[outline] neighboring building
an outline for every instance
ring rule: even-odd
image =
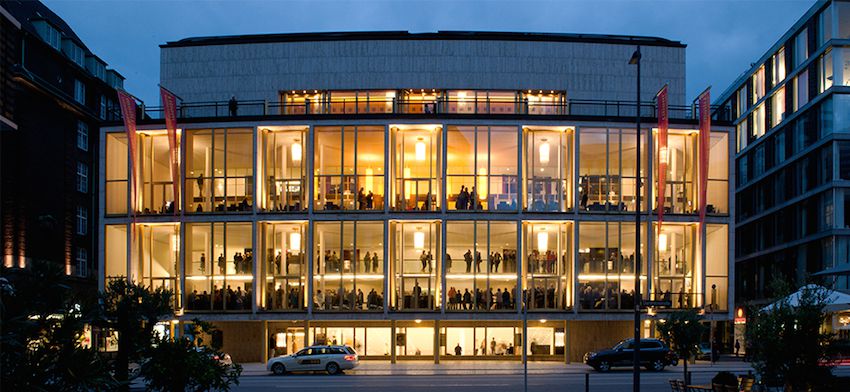
[[[722,112],[731,113],[737,130],[735,227],[735,296],[736,303],[765,302],[772,297],[770,283],[777,279],[801,286],[813,273],[847,264],[850,253],[850,1],[817,1],[775,44],[717,99]],[[838,289],[848,289],[848,277],[824,277]]]
[[[2,89],[0,96],[0,144],[0,218],[2,234],[2,261],[5,266],[27,266],[37,259],[60,264],[78,287],[95,288],[98,210],[96,201],[99,188],[95,175],[98,171],[99,126],[102,121],[114,119],[111,110],[116,98],[115,89],[121,87],[123,78],[113,70],[107,70],[104,62],[91,53],[65,22],[40,2],[5,0],[0,5],[0,82]]]
[[[212,321],[221,329],[224,349],[241,361],[259,361],[315,343],[348,343],[368,360],[483,358],[515,360],[522,358],[522,292],[528,292],[528,342],[531,359],[578,361],[585,352],[633,335],[635,210],[642,208],[643,290],[649,299],[670,300],[674,309],[710,306],[714,320],[731,320],[732,200],[729,190],[732,129],[728,120],[716,118],[711,137],[707,224],[700,230],[697,213],[697,122],[684,97],[685,45],[658,38],[591,35],[452,32],[419,34],[385,32],[294,34],[184,39],[162,45],[162,84],[184,99],[180,112],[181,200],[174,200],[167,137],[162,120],[142,120],[137,135],[137,190],[131,190],[127,135],[120,121],[101,129],[99,284],[129,276],[134,281],[175,289],[179,324],[197,318]],[[670,86],[671,112],[667,210],[660,236],[656,224],[654,186],[644,186],[642,207],[635,204],[637,178],[655,185],[654,95],[666,83]],[[643,52],[643,170],[636,171],[635,68],[627,63],[637,43]],[[645,314],[644,333],[650,334],[657,316]],[[233,95],[239,100],[235,108],[227,102]]]

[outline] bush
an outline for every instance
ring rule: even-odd
[[[736,376],[732,373],[727,371],[723,371],[716,374],[712,379],[712,384],[715,384],[727,386],[733,386],[738,387],[738,380]]]

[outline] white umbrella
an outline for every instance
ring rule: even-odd
[[[842,292],[834,291],[818,285],[810,284],[800,288],[799,290],[791,294],[784,299],[790,306],[794,307],[799,306],[801,298],[806,291],[815,290],[823,290],[827,292],[827,296],[824,301],[826,305],[826,310],[832,312],[839,310],[843,310],[850,309],[850,294],[846,294]],[[764,311],[770,311],[779,306],[781,300],[763,308]]]

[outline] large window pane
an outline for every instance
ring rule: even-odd
[[[253,296],[252,292],[254,257],[252,246],[252,231],[250,223],[229,223],[187,223],[186,236],[186,290],[187,294],[186,309],[192,311],[224,310],[229,311],[246,311],[252,309]]]
[[[440,188],[441,178],[441,130],[438,126],[426,125],[392,126],[393,168],[393,184],[394,192],[393,209],[400,211],[431,211],[439,209],[439,204],[441,200]]]
[[[695,213],[697,209],[696,168],[696,144],[699,140],[697,132],[671,131],[668,135],[666,186],[664,192],[665,213],[671,213],[682,214]],[[655,159],[654,166],[657,174],[659,159]],[[657,180],[655,186],[657,193]]]
[[[136,253],[137,259],[133,266],[134,270],[133,276],[139,278],[139,282],[145,286],[170,290],[174,293],[174,307],[179,309],[179,301],[180,297],[178,273],[179,251],[179,224],[139,224],[137,228],[136,238],[138,249]]]
[[[517,273],[516,222],[450,221],[447,224],[446,252],[447,310],[453,311],[464,310],[475,310],[482,311],[515,309]]]
[[[655,257],[653,269],[654,280],[653,285],[653,294],[656,300],[671,300],[673,308],[688,308],[698,305],[696,296],[700,294],[695,289],[700,283],[695,275],[695,263],[697,250],[696,229],[696,224],[681,224],[665,223],[657,237]]]
[[[579,205],[581,211],[598,212],[617,212],[634,211],[636,207],[636,166],[637,136],[634,130],[583,128],[580,132],[580,156]],[[641,176],[645,181],[648,153],[645,140],[641,140],[642,155],[641,168]],[[642,200],[642,208],[647,207],[645,196]]]
[[[305,129],[262,129],[263,151],[263,169],[265,201],[262,207],[265,211],[303,211],[306,207],[306,193],[304,156],[306,152],[305,143]]]
[[[105,225],[105,250],[104,254],[105,260],[105,276],[107,280],[118,278],[125,278],[128,276],[127,271],[127,226],[122,224],[120,225]]]
[[[513,127],[465,127],[449,126],[448,131],[447,176],[447,200],[449,210],[464,210],[483,209],[499,211],[515,211],[517,198],[516,166],[517,154],[517,129]]]
[[[393,301],[394,308],[400,310],[431,310],[440,308],[441,302],[439,293],[440,281],[439,269],[441,264],[440,257],[440,225],[436,222],[405,222],[392,223],[393,242],[392,253],[395,291]]]
[[[382,210],[383,205],[384,151],[383,127],[350,126],[348,127],[317,127],[315,131],[315,175],[316,187],[315,208],[319,210]]]
[[[187,136],[185,204],[188,212],[247,212],[252,210],[253,200],[253,131],[249,129],[216,129],[189,131]]]
[[[571,287],[572,283],[571,274],[573,256],[573,234],[572,223],[568,222],[526,222],[525,229],[526,258],[525,263],[526,269],[524,279],[528,301],[529,310],[548,309],[565,309],[571,307]]]
[[[171,166],[171,158],[168,137],[165,131],[146,131],[138,133],[138,154],[137,163],[139,167],[140,193],[142,212],[147,214],[172,213],[175,208]]]
[[[286,310],[290,311],[306,309],[305,295],[306,289],[307,270],[305,262],[306,256],[305,249],[306,231],[306,224],[302,223],[262,223],[263,236],[262,238],[263,244],[261,248],[265,254],[260,258],[265,261],[261,267],[261,273],[263,285],[261,285],[264,310]]]
[[[708,194],[707,207],[707,213],[712,214],[728,214],[728,201],[729,197],[728,188],[728,169],[729,156],[728,135],[724,132],[712,132],[710,145]]]
[[[315,311],[377,311],[383,309],[383,245],[383,222],[340,222],[315,222],[313,235],[316,254],[314,261],[314,283],[313,306]]]
[[[129,171],[128,154],[128,148],[126,134],[122,133],[109,133],[106,137],[106,157],[105,170],[106,174],[105,183],[105,198],[106,214],[126,214],[128,202],[128,175]]]
[[[578,300],[581,310],[627,310],[634,308],[634,269],[637,257],[635,253],[635,227],[633,223],[601,222],[582,222],[579,227],[579,270],[578,277],[579,287]],[[643,261],[641,268],[641,291],[646,292],[646,263]],[[642,234],[645,238],[646,226],[642,226]]]
[[[728,271],[729,267],[728,250],[728,225],[723,225],[709,224],[706,228],[706,283],[706,303],[711,306],[714,311],[721,310],[727,310],[728,306]]]
[[[564,212],[572,209],[573,205],[572,191],[573,151],[573,129],[532,128],[525,131],[526,151],[524,158],[527,197],[525,201],[525,208],[529,211],[541,212],[556,211]]]

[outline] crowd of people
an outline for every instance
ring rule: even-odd
[[[515,250],[506,249],[501,252],[492,252],[488,255],[487,262],[483,269],[490,273],[511,272],[515,272],[517,263]],[[474,270],[475,273],[481,273],[484,260],[482,257],[481,252],[476,250],[474,253],[468,249],[463,255],[463,259],[465,264],[465,272],[470,274]],[[453,259],[450,253],[446,253],[446,272],[453,272]]]
[[[252,310],[252,297],[251,284],[248,283],[244,291],[240,285],[234,291],[230,285],[220,288],[216,284],[213,288],[211,296],[205,289],[200,293],[194,289],[187,297],[186,309],[191,310]]]
[[[275,255],[272,249],[267,249],[267,268],[273,275],[290,275],[293,265],[296,269],[295,274],[301,274],[300,267],[303,264],[303,257],[305,256],[303,252],[297,252],[297,253],[287,250],[284,256],[280,250]]]
[[[234,274],[253,274],[253,251],[250,249],[245,249],[244,253],[240,252],[235,252],[233,256],[232,263]],[[216,272],[221,275],[229,274],[228,263],[223,252],[219,254],[216,264],[217,271],[210,265],[208,265],[205,252],[202,252],[199,258],[198,265],[198,271],[202,274],[206,274],[207,272],[214,273]],[[210,267],[210,271],[206,270]]]
[[[365,297],[363,292],[360,288],[349,290],[345,287],[337,289],[327,289],[326,293],[321,290],[317,290],[313,298],[313,303],[314,309],[321,310],[348,310],[352,311],[359,310],[383,310],[383,291],[379,294],[373,287]]]
[[[479,288],[475,288],[472,292],[466,287],[462,291],[452,286],[447,293],[447,306],[448,310],[498,310],[515,309],[514,301],[516,288],[508,289],[497,288],[494,292],[492,287],[485,291]]]
[[[316,273],[340,272],[338,273],[347,272],[380,273],[382,268],[381,264],[379,260],[377,251],[373,252],[367,251],[354,266],[349,260],[340,258],[336,251],[326,250],[323,256],[317,255],[318,264]],[[358,254],[360,253],[358,249]]]
[[[286,291],[281,283],[275,291],[273,283],[268,283],[266,294],[266,308],[272,310],[300,310],[304,308],[301,305],[302,291],[302,287],[294,287]]]

